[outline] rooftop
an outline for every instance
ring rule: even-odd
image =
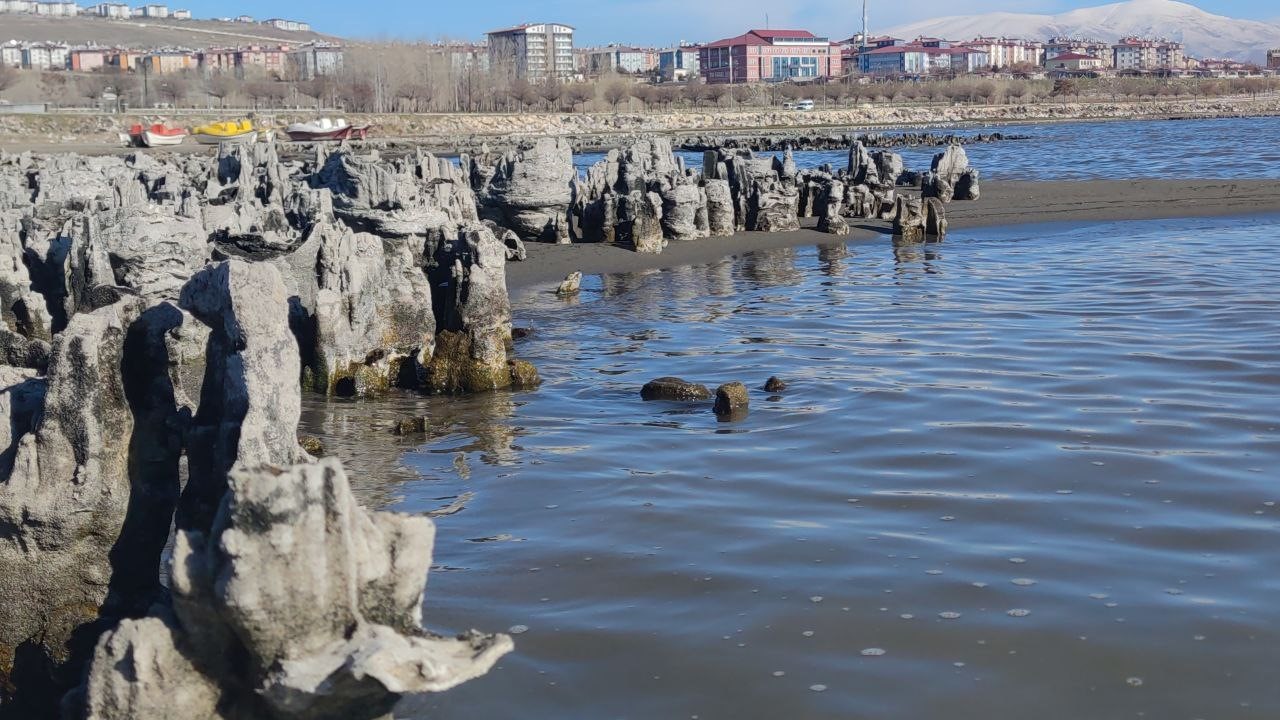
[[[737,37],[722,39],[702,46],[708,48],[744,45],[768,45],[779,40],[806,40],[816,42],[827,42],[826,38],[816,36],[811,32],[803,30],[768,29],[753,29]]]

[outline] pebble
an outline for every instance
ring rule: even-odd
[[[1131,687],[1139,687],[1143,686],[1144,682],[1142,678],[1138,677],[1131,677],[1126,680],[1126,683]]]
[[[886,650],[879,648],[868,648],[861,651],[861,655],[867,657],[878,657],[882,656],[886,654]]]
[[[949,620],[958,619],[962,616],[961,613],[950,611],[947,611],[939,613],[939,617],[943,619]]]
[[[820,684],[815,684],[810,686],[810,690],[814,692],[824,692],[828,689],[826,685]]]
[[[1018,608],[1020,609],[1013,609],[1009,610],[1006,614],[1012,617],[1019,618],[1026,617],[1031,614],[1031,610],[1024,609]]]
[[[525,625],[514,625],[509,628],[509,633],[513,635],[517,635],[525,633],[529,631],[529,627]]]
[[[1028,587],[1033,586],[1037,583],[1035,580],[1027,578],[1016,578],[1011,581],[1013,585],[1024,587]]]

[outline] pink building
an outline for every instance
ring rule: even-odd
[[[72,50],[69,55],[70,70],[81,72],[88,72],[101,69],[108,64],[109,51],[101,48],[81,48]]]
[[[793,80],[809,80],[818,78],[839,76],[843,70],[839,45],[809,32],[800,30],[766,30],[756,29],[737,37],[710,43],[699,48],[700,71],[708,84],[748,83]]]

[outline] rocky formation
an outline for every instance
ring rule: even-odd
[[[977,200],[980,194],[979,187],[979,172],[969,166],[967,155],[960,145],[952,145],[945,151],[934,156],[930,172],[924,177],[922,189],[925,197],[935,197],[945,204],[953,200]]]
[[[473,159],[464,157],[463,168],[479,198],[481,216],[514,231],[521,239],[566,242],[569,238],[568,213],[571,200],[571,183],[576,175],[572,161],[572,150],[566,139],[543,137],[527,147],[506,153],[493,164],[484,156]]]
[[[77,684],[97,651],[90,682],[66,701],[66,717],[355,718],[382,716],[402,694],[437,691],[482,673],[511,645],[505,637],[473,635],[446,641],[423,631],[419,608],[430,556],[430,522],[365,511],[353,503],[341,466],[317,465],[296,439],[302,385],[333,394],[375,393],[393,385],[443,393],[537,384],[536,369],[509,357],[510,311],[503,266],[511,249],[479,222],[475,194],[457,167],[421,152],[389,160],[339,147],[284,161],[270,144],[221,148],[216,156],[0,157],[0,476],[0,716],[54,717],[62,695]],[[161,587],[161,556],[172,526],[178,529],[168,593]]]
[[[566,276],[565,280],[560,283],[556,290],[556,295],[564,297],[576,296],[580,292],[582,276],[582,273],[575,271]]]
[[[681,137],[677,142],[679,149],[697,152],[746,149],[755,152],[782,152],[787,149],[811,151],[818,150],[844,150],[856,143],[869,148],[893,148],[980,144],[1029,139],[1028,136],[997,132],[966,135],[923,132],[858,134],[846,132],[834,132],[820,135],[798,132],[776,132],[767,134],[701,134]]]

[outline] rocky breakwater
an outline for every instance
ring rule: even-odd
[[[422,628],[421,607],[434,530],[429,520],[367,511],[356,504],[339,463],[315,461],[296,438],[303,385],[327,393],[373,393],[393,385],[433,392],[470,391],[537,382],[535,371],[509,358],[510,312],[504,277],[505,248],[478,216],[471,186],[452,165],[422,153],[391,162],[342,147],[284,163],[270,145],[225,147],[212,157],[0,156],[0,428],[0,670],[0,716],[120,718],[371,718],[383,716],[403,694],[439,691],[483,673],[512,645],[506,636],[435,637]],[[161,569],[171,527],[176,527],[171,564]]]
[[[923,132],[885,133],[864,133],[842,132],[809,133],[792,131],[751,134],[732,133],[728,134],[711,133],[680,137],[675,141],[679,149],[697,152],[747,149],[756,152],[783,152],[788,149],[795,151],[843,151],[856,142],[869,148],[886,149],[912,147],[982,144],[1029,139],[1029,136],[1002,132],[966,134]]]

